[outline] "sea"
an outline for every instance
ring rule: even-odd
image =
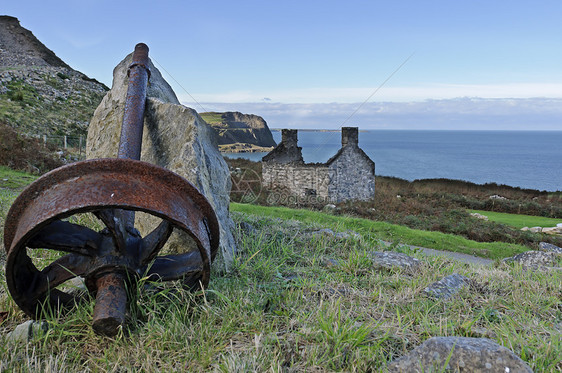
[[[544,191],[562,191],[562,131],[455,131],[433,130],[366,130],[359,132],[359,145],[374,162],[376,175],[396,177],[407,180],[443,178],[468,181],[479,184],[493,183]],[[320,131],[300,130],[298,134],[298,143],[302,150],[304,162],[325,162],[341,148],[341,135],[339,131]],[[258,161],[267,153],[224,153],[226,157],[247,159]],[[281,139],[281,131],[273,130],[272,134],[278,144]]]

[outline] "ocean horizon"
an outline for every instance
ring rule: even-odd
[[[359,130],[359,145],[374,162],[376,175],[395,177],[411,181],[418,179],[444,179],[461,180],[480,184],[493,183],[543,191],[562,191],[562,131],[508,131],[486,130]],[[303,130],[298,133],[299,143],[306,163],[325,162],[341,148],[341,136],[339,130]],[[267,153],[223,153],[229,158],[242,158],[258,161]],[[281,131],[272,129],[273,138],[278,144],[281,139]]]

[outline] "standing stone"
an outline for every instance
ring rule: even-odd
[[[483,338],[453,337],[435,337],[427,340],[408,354],[390,363],[388,367],[388,372],[405,373],[438,372],[446,371],[451,372],[465,372],[478,373],[491,372],[532,373],[531,368],[510,350],[489,339]]]
[[[218,218],[220,229],[220,253],[227,269],[236,251],[235,241],[231,231],[235,226],[229,215],[229,193],[232,186],[228,167],[218,150],[214,132],[201,118],[196,111],[181,105],[172,89],[151,61],[149,65],[151,75],[147,92],[147,97],[142,145],[141,160],[161,166],[182,176],[194,185],[210,202]],[[132,54],[123,59],[113,71],[113,85],[96,110],[89,126],[86,153],[87,158],[113,158],[117,156],[128,83],[127,70],[131,60]],[[162,252],[167,253],[180,253],[195,250],[196,246],[192,240],[184,231],[175,230]],[[160,219],[144,213],[137,213],[135,225],[143,235],[149,233],[157,224]]]

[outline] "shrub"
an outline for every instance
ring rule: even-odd
[[[63,80],[66,80],[71,78],[67,75],[63,73],[59,72],[56,75]]]
[[[0,122],[0,133],[3,133],[0,137],[0,165],[4,165],[15,170],[20,170],[35,174],[41,174],[62,165],[62,161],[55,156],[52,149],[45,148],[41,142],[37,139],[27,138],[17,134],[13,128],[4,123]]]

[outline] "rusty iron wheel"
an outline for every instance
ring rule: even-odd
[[[122,297],[123,283],[140,276],[168,281],[180,279],[196,279],[205,286],[209,283],[210,265],[218,249],[219,235],[218,223],[212,207],[203,195],[185,179],[166,169],[140,161],[127,159],[95,159],[70,164],[47,173],[28,186],[13,203],[5,222],[4,243],[7,253],[6,276],[8,288],[14,300],[27,315],[34,318],[41,317],[42,306],[47,303],[54,307],[71,304],[76,300],[74,295],[56,288],[76,276],[83,277],[90,292],[97,293],[94,325],[100,313],[113,312],[112,307],[103,297]],[[175,228],[185,232],[194,240],[198,250],[184,254],[157,256]],[[161,223],[150,233],[143,237],[137,231],[123,223],[119,216],[130,214],[130,211],[140,211],[162,218]],[[63,255],[42,269],[37,269],[28,253],[37,249],[59,250]],[[91,211],[106,227],[99,231],[64,220],[73,215]],[[114,325],[101,326],[101,333],[106,326],[112,332]],[[105,304],[98,307],[98,301]]]

